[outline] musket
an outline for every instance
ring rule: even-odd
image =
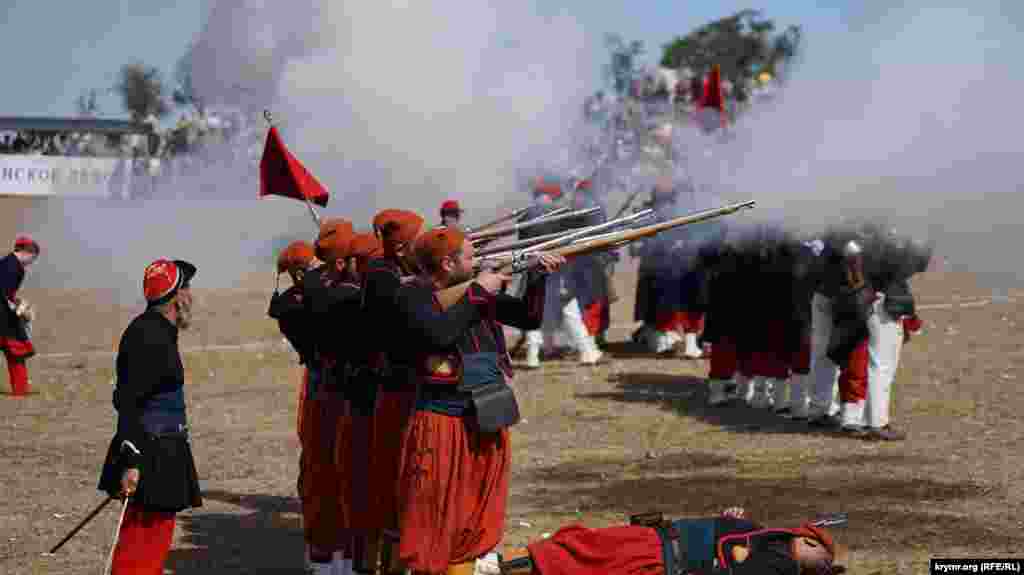
[[[520,240],[499,246],[481,249],[475,253],[480,257],[527,249],[532,250],[545,248],[537,246],[559,239],[558,245],[565,241],[575,240],[577,238],[608,229],[624,224],[631,223],[635,220],[641,219],[647,215],[653,214],[653,210],[648,210],[649,214],[636,214],[611,220],[607,222],[573,230],[568,230]]]
[[[477,257],[487,256],[493,254],[508,252],[528,247],[549,240],[567,235],[572,233],[576,230],[567,230],[524,239],[497,246],[483,248],[476,251]]]
[[[503,236],[499,235],[488,236],[486,232],[476,232],[476,234],[466,231],[467,236],[475,246],[484,246]],[[517,222],[521,226],[529,226],[540,222],[552,216],[562,214],[570,208],[564,207],[560,207],[523,222]]]
[[[528,207],[524,207],[513,211],[492,221],[473,228],[468,228],[465,230],[467,234],[473,234],[507,221],[519,218],[530,208]]]
[[[549,218],[563,214],[571,210],[571,208],[567,206],[562,206],[564,207],[559,207],[545,213],[533,219],[522,223],[533,223],[545,220]]]
[[[544,250],[529,248],[522,250],[510,250],[479,258],[474,258],[474,270],[479,271],[486,269],[495,270],[518,258],[528,257],[531,254],[550,250]],[[623,232],[620,230],[593,235],[587,235],[581,238],[567,240],[569,245],[576,245],[594,240],[614,239]],[[606,249],[614,249],[610,247]]]
[[[526,229],[542,224],[549,224],[570,219],[583,217],[597,212],[601,209],[598,205],[593,207],[551,217],[539,218],[522,223],[469,235],[470,242],[477,243],[496,238],[510,235],[514,235]]]
[[[705,221],[754,207],[757,203],[751,200],[732,204],[670,219],[666,221],[608,234],[604,237],[597,239],[588,238],[584,241],[556,248],[547,252],[568,258],[616,248],[645,237],[649,237],[673,228]],[[507,273],[521,273],[536,265],[538,255],[545,252],[518,253],[499,264],[495,271]],[[447,309],[460,300],[474,280],[470,280],[438,291],[435,294],[442,309]]]
[[[654,210],[646,210],[623,217],[614,219],[607,222],[572,232],[565,237],[553,239],[531,247],[525,251],[530,252],[543,250],[561,245],[566,242],[570,242],[597,232],[601,232],[618,226],[624,224],[628,224],[638,220],[646,218],[654,214]]]
[[[540,223],[553,217],[567,212],[570,208],[566,207],[559,207],[529,220],[519,223],[520,226],[527,227]],[[492,236],[486,236],[478,238],[474,238],[472,234],[467,234],[472,244],[477,247],[483,247],[498,239],[503,236],[498,235]]]

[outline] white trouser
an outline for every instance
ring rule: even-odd
[[[892,384],[897,370],[904,337],[904,330],[901,318],[893,318],[883,309],[884,294],[879,294],[879,298],[873,303],[873,312],[868,321],[869,341],[868,388],[865,414],[866,424],[872,428],[882,428],[889,424],[889,416]]]
[[[541,330],[526,331],[526,340],[529,345],[542,346],[545,333],[551,335],[562,321],[562,310],[563,306],[560,295],[561,275],[557,273],[546,276],[545,297]],[[525,295],[525,281],[522,280],[517,294],[521,297]]]
[[[808,416],[809,404],[808,389],[811,378],[811,374],[798,374],[794,373],[789,380],[789,406],[794,416],[804,418]]]
[[[578,350],[582,351],[587,348],[587,342],[591,336],[583,320],[582,311],[577,299],[573,297],[562,309],[563,324],[571,339]]]
[[[815,293],[812,302],[812,322],[810,395],[811,415],[815,417],[834,414],[838,409],[835,400],[835,391],[837,386],[840,369],[826,354],[831,336],[833,322],[831,310],[831,301],[820,293]]]
[[[581,352],[588,350],[593,342],[585,325],[582,318],[582,313],[577,299],[574,298],[563,306],[560,312],[563,326],[568,333],[575,348]],[[526,333],[527,345],[534,347],[542,347],[544,342],[544,330],[531,330]]]

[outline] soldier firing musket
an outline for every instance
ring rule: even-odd
[[[705,221],[754,207],[756,201],[748,201],[728,205],[674,218],[663,222],[610,234],[598,239],[592,239],[556,248],[548,252],[568,258],[620,247],[629,243],[673,228]],[[533,266],[542,252],[524,252],[520,251],[495,262],[498,270],[515,274],[525,272]],[[446,309],[459,300],[472,282],[471,280],[437,291],[438,300],[442,308]]]

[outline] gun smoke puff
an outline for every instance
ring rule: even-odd
[[[374,212],[389,207],[414,208],[429,218],[445,198],[458,198],[473,220],[490,218],[500,204],[516,203],[516,167],[535,164],[558,148],[586,95],[587,39],[575,19],[532,2],[371,2],[227,0],[210,2],[209,15],[192,52],[193,85],[212,110],[236,109],[251,120],[270,107],[289,148],[330,189],[331,201],[325,215],[342,215],[367,228]],[[140,270],[161,255],[189,259],[200,268],[197,287],[231,287],[242,275],[270,270],[273,240],[279,236],[306,237],[314,231],[304,204],[277,198],[257,200],[257,158],[246,157],[255,132],[261,145],[264,126],[242,125],[243,135],[224,146],[193,153],[187,160],[209,164],[191,175],[162,178],[149,199],[133,201],[49,201],[29,214],[25,228],[54,246],[39,263],[37,278],[68,287],[114,287],[119,302],[140,303]]]
[[[817,38],[810,32],[806,59],[776,101],[741,118],[730,140],[712,142],[689,131],[685,141],[676,143],[684,150],[696,180],[713,182],[717,191],[731,200],[756,199],[759,207],[750,217],[783,221],[794,230],[812,233],[850,216],[883,220],[903,233],[938,242],[938,251],[967,270],[985,275],[994,282],[1019,281],[1024,275],[1024,257],[1014,247],[1024,235],[1017,217],[1024,205],[1019,167],[1024,161],[1024,150],[1017,141],[1024,124],[1014,112],[1024,94],[1024,75],[1013,64],[1016,25],[1024,22],[1019,8],[1009,11],[983,7],[893,11],[871,4],[856,10],[853,32],[840,38]],[[956,42],[944,35],[958,29]]]
[[[312,52],[285,65],[276,106],[289,121],[282,127],[297,153],[317,175],[323,173],[346,211],[355,221],[368,220],[375,209],[400,205],[432,215],[445,197],[458,197],[472,219],[488,219],[496,206],[509,201],[516,190],[517,167],[534,164],[556,153],[577,116],[588,86],[578,73],[589,52],[583,30],[567,15],[542,16],[540,3],[506,3],[493,0],[466,4],[439,2],[406,3],[324,2],[319,36],[331,38]]]

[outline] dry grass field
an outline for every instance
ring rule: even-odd
[[[880,444],[835,437],[747,408],[704,408],[706,362],[652,357],[628,345],[635,276],[624,263],[616,277],[623,298],[613,308],[612,364],[583,370],[571,361],[550,361],[540,371],[519,373],[515,382],[525,420],[514,429],[514,471],[505,545],[519,545],[576,520],[595,526],[621,522],[631,513],[658,510],[672,516],[711,514],[733,505],[744,505],[755,519],[787,524],[827,511],[848,511],[851,523],[836,534],[852,550],[848,564],[853,574],[926,573],[929,556],[1020,556],[1024,535],[1024,394],[1020,394],[1024,358],[1021,291],[995,300],[967,274],[930,272],[915,280],[926,331],[905,347],[895,389],[894,421],[911,434],[906,442]],[[246,288],[196,292],[199,316],[195,330],[183,335],[194,448],[206,498],[205,507],[181,514],[167,572],[179,575],[300,573],[302,545],[295,484],[299,448],[295,431],[298,367],[265,314],[270,288],[263,273]],[[35,328],[39,355],[29,366],[36,395],[23,399],[0,396],[0,483],[6,492],[0,503],[0,573],[16,575],[100,573],[118,514],[113,504],[54,557],[40,556],[102,499],[94,485],[115,419],[111,403],[112,345],[136,310],[120,308],[104,293],[32,290],[23,294],[43,312]],[[257,340],[262,346],[232,347]]]

